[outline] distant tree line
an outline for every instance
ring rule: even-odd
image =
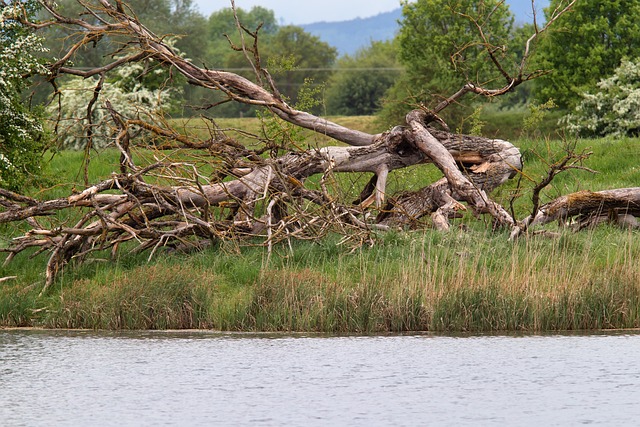
[[[127,5],[154,32],[172,39],[172,46],[196,64],[212,69],[229,70],[248,77],[253,75],[241,50],[237,49],[247,37],[246,31],[259,34],[258,55],[263,66],[269,70],[284,99],[292,105],[323,115],[379,115],[382,123],[397,123],[406,112],[418,105],[425,109],[434,109],[465,82],[501,86],[503,74],[481,54],[487,44],[494,46],[494,55],[515,69],[528,35],[535,31],[530,24],[517,27],[507,4],[498,0],[432,0],[402,1],[403,17],[398,35],[394,40],[373,42],[352,56],[338,57],[337,49],[298,27],[278,24],[273,11],[257,6],[249,10],[237,9],[235,14],[245,30],[238,29],[232,8],[222,9],[205,18],[190,0],[128,0]],[[597,1],[581,0],[574,5],[573,10],[560,18],[553,30],[535,42],[529,70],[549,70],[548,74],[500,99],[500,108],[511,108],[532,103],[550,105],[549,101],[565,112],[565,126],[583,136],[618,135],[638,135],[640,131],[640,63],[640,3],[636,0]],[[4,15],[0,44],[3,69],[0,98],[5,114],[3,131],[0,169],[4,170],[3,186],[19,186],[25,179],[17,177],[37,171],[36,151],[45,146],[46,132],[36,123],[43,110],[36,107],[51,101],[53,92],[63,93],[63,110],[74,111],[74,98],[92,96],[77,89],[94,87],[80,78],[63,80],[60,87],[40,83],[35,89],[29,88],[24,77],[36,74],[37,57],[43,49],[47,56],[60,57],[78,38],[63,26],[51,26],[37,42]],[[175,117],[208,114],[223,117],[256,116],[257,106],[224,101],[225,97],[190,85],[176,73],[157,71],[159,65],[147,60],[143,66],[129,70],[131,75],[105,82],[106,87],[120,94],[115,98],[125,100],[135,95],[148,109],[148,113]],[[125,42],[112,35],[109,40],[81,48],[74,59],[76,67],[93,67],[118,54]],[[473,98],[466,97],[462,103],[447,109],[444,121],[458,127],[478,106]],[[62,13],[79,16],[84,7],[75,0],[58,0]],[[3,11],[20,4],[37,16],[37,5],[32,1],[1,0]],[[569,0],[552,0],[544,13],[547,19]],[[471,42],[478,39],[479,23],[482,27],[484,43]],[[474,18],[489,15],[489,21],[478,23]]]
[[[396,40],[372,43],[351,56],[338,57],[337,50],[299,27],[279,25],[272,10],[257,5],[250,10],[236,9],[237,18],[248,31],[259,31],[259,55],[284,96],[295,106],[301,87],[316,87],[322,101],[314,112],[332,115],[368,115],[380,112],[391,121],[408,108],[407,103],[423,103],[428,107],[441,101],[464,81],[484,83],[502,78],[480,53],[483,45],[468,45],[479,33],[473,18],[491,9],[490,22],[484,24],[488,43],[504,47],[499,56],[518,58],[532,25],[516,26],[507,4],[496,0],[419,0],[403,3],[403,18]],[[599,80],[611,77],[623,59],[633,59],[640,56],[640,28],[636,23],[640,17],[640,3],[634,0],[620,0],[613,2],[583,0],[576,3],[572,12],[563,16],[556,29],[538,43],[532,66],[552,71],[529,87],[523,86],[507,100],[501,100],[507,107],[532,101],[543,103],[551,99],[561,108],[571,111],[580,103],[585,93],[596,93]],[[243,53],[231,48],[241,44],[242,32],[237,28],[231,7],[222,9],[205,18],[190,0],[129,0],[128,5],[155,33],[175,36],[175,47],[197,64],[216,69],[227,69],[250,76]],[[77,60],[89,67],[117,50],[119,40],[81,51]],[[192,87],[181,81],[188,105],[213,105],[220,101],[205,91]],[[66,50],[71,39],[59,28],[47,36],[44,44],[53,54]],[[217,115],[230,116],[255,115],[254,107],[230,105],[215,109]],[[76,0],[58,0],[63,11],[79,12],[81,7]],[[547,17],[568,0],[552,0],[545,12]],[[450,110],[449,115],[468,114],[472,102]],[[178,115],[200,114],[200,110],[171,111]]]

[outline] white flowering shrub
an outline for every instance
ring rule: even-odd
[[[576,108],[575,112],[565,117],[564,121],[569,131],[584,137],[596,137],[609,135],[614,136],[640,136],[640,60],[633,61],[623,60],[621,64],[615,71],[613,76],[602,80],[598,84],[599,91],[595,94],[585,93],[582,101]]]
[[[181,89],[174,86],[166,86],[168,75],[167,69],[157,66],[147,69],[153,62],[145,63],[130,63],[118,68],[112,78],[105,81],[100,92],[99,99],[93,108],[89,123],[87,107],[92,99],[98,82],[98,78],[89,78],[69,77],[59,88],[62,95],[61,107],[56,103],[52,103],[47,109],[48,115],[53,118],[59,117],[57,136],[60,148],[82,150],[88,142],[87,126],[91,123],[91,147],[100,148],[108,146],[114,139],[114,124],[109,112],[105,106],[105,101],[109,101],[117,112],[128,118],[139,118],[149,121],[155,121],[173,109],[181,94]]]
[[[32,11],[35,6],[33,0],[20,4],[15,4],[0,8],[0,187],[19,191],[29,178],[36,176],[40,170],[40,163],[45,143],[45,133],[40,117],[23,103],[20,93],[28,86],[23,76],[47,72],[35,55],[46,50],[42,46],[42,40],[22,26],[15,18],[22,10],[20,6]]]

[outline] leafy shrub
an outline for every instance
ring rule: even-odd
[[[0,187],[18,191],[30,178],[39,173],[42,153],[45,145],[45,132],[39,115],[24,104],[21,94],[27,88],[27,80],[22,77],[38,73],[46,73],[46,69],[35,56],[37,52],[43,52],[42,39],[31,33],[18,22],[16,16],[24,11],[19,4],[0,8],[0,80]],[[22,5],[26,11],[34,11],[34,2],[27,2]]]
[[[602,80],[596,85],[600,89],[596,94],[583,93],[583,99],[573,114],[566,116],[564,120],[569,130],[583,137],[614,136],[640,136],[640,60],[633,61],[623,60],[621,64],[615,71],[613,76]]]
[[[176,107],[176,101],[182,93],[182,89],[176,86],[168,86],[168,82],[171,77],[166,69],[151,61],[144,63],[130,63],[118,68],[112,78],[105,81],[99,92],[100,97],[92,110],[89,124],[87,107],[94,96],[98,82],[98,77],[85,79],[78,77],[70,77],[60,87],[62,101],[60,106],[52,102],[47,111],[51,117],[59,117],[57,132],[59,147],[67,149],[83,149],[88,141],[87,125],[91,124],[91,147],[101,148],[110,144],[113,138],[113,121],[104,103],[107,99],[117,112],[127,118],[138,118],[153,122],[161,119],[164,114],[169,113]]]

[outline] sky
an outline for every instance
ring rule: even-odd
[[[323,21],[331,22],[349,20],[357,18],[365,18],[393,10],[400,7],[400,0],[323,0],[319,1],[303,0],[235,0],[236,7],[249,10],[254,6],[261,6],[274,11],[276,18],[281,25],[293,24],[301,25]],[[213,12],[231,6],[231,0],[193,0],[195,4],[203,15],[208,16]]]

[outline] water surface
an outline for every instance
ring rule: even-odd
[[[207,333],[118,333],[0,330],[0,424],[4,426],[159,425],[348,425],[352,426],[391,425],[395,426],[434,425],[638,425],[640,417],[640,334],[627,334],[580,336],[492,336],[458,337],[426,336],[330,337],[231,335]]]

